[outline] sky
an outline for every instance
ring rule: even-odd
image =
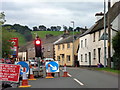
[[[20,24],[24,26],[26,25],[27,26],[32,29],[32,27],[37,26],[37,27],[40,25],[44,25],[48,28],[51,26],[55,26],[59,25],[59,26],[63,27],[63,25],[67,26],[67,27],[71,26],[72,28],[72,24],[71,21],[74,21],[75,27],[83,27],[87,26],[89,29],[96,21],[95,13],[103,12],[103,1],[105,0],[2,0],[2,2],[0,3],[2,6],[0,12],[3,11],[4,11],[6,20],[5,24]]]

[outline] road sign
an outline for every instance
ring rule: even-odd
[[[48,64],[50,64],[50,72],[59,72],[59,66],[58,61],[49,61],[51,62],[46,62],[45,67],[46,65],[46,72],[48,72]]]
[[[13,45],[13,47],[11,47],[12,52],[11,53],[12,56],[17,58],[18,56],[18,38],[16,36],[15,38],[11,38],[11,40],[9,40]]]
[[[21,65],[20,74],[21,76],[23,73],[23,67],[27,68],[26,69],[26,71],[27,75],[29,70],[29,66],[25,61],[21,61],[17,63],[17,65]]]
[[[0,64],[0,81],[5,81],[18,82],[19,80],[20,69],[20,65],[6,64]]]

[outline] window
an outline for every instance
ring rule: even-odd
[[[58,45],[58,51],[60,49],[60,45]]]
[[[70,55],[67,55],[67,62],[71,61],[70,60]]]
[[[85,48],[87,45],[87,39],[85,39]]]
[[[62,49],[64,49],[64,43],[62,46]]]
[[[95,42],[95,32],[93,35],[93,42]]]
[[[83,40],[81,40],[81,48],[83,48]]]
[[[96,49],[94,49],[93,52],[93,58],[95,61],[96,55]]]
[[[57,56],[57,60],[60,61],[60,56]]]
[[[47,50],[49,53],[50,49],[50,48],[49,45]]]
[[[67,48],[70,48],[70,43],[68,43],[67,46]]]
[[[87,54],[85,54],[85,62],[87,62]]]
[[[81,53],[81,62],[83,62],[83,55]]]

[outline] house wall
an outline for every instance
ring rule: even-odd
[[[53,47],[53,43],[48,43],[43,45],[44,47],[43,54],[44,58],[54,58],[53,52],[54,54]]]
[[[57,57],[61,57],[60,58],[59,64],[63,66],[65,64],[69,66],[72,66],[73,62],[72,61],[73,57],[72,59],[72,43],[70,43],[70,48],[67,48],[67,43],[63,44],[59,44],[60,48],[61,49],[58,49],[58,45],[55,45],[55,59],[58,60],[59,58]],[[70,55],[70,61],[67,61],[67,55]],[[62,45],[64,45],[64,49],[62,49]],[[62,59],[62,55],[64,55],[64,59]]]
[[[26,52],[19,52],[18,55],[18,62],[21,58],[22,61],[27,61],[26,58]]]
[[[93,66],[98,64],[99,63],[99,59],[98,48],[101,48],[100,57],[100,64],[101,62],[104,66],[104,40],[99,40],[99,31],[96,31],[95,34],[95,42],[93,42],[94,33],[90,34],[88,34],[79,38],[79,43],[80,45],[78,53],[78,59],[81,66],[88,66],[90,65],[89,56],[89,51],[91,54],[91,65]],[[116,30],[118,30],[116,31],[115,31],[111,29],[111,57],[113,56],[114,52],[114,50],[112,44],[112,39],[120,29],[120,23],[119,25],[120,21],[120,13],[113,21],[111,24],[112,24],[112,28]],[[108,58],[108,40],[106,40],[106,58]],[[85,39],[87,39],[87,45],[85,48]],[[81,40],[83,40],[83,46],[81,49]],[[83,56],[83,61],[81,61],[81,53],[83,55],[82,58]],[[103,33],[104,31],[102,28],[101,33],[100,37]],[[94,56],[94,48],[96,52],[95,55],[95,59]],[[85,54],[87,54],[87,61],[85,58]],[[108,33],[108,29],[106,29],[107,34]],[[106,63],[107,65],[107,61],[106,59]]]
[[[35,48],[33,47],[29,47],[31,48],[28,48],[27,52],[28,50],[28,59],[32,59],[35,58]]]
[[[59,61],[59,63],[62,67],[65,63],[67,66],[73,66],[74,65],[73,54],[73,43],[70,43],[68,44],[70,44],[70,48],[67,48],[67,45],[68,43],[64,43],[64,44],[58,44],[60,45],[60,49],[58,49],[58,45],[55,45],[55,59]],[[77,55],[77,52],[79,39],[77,39],[76,41],[75,39],[74,46],[74,55]],[[67,60],[67,56],[70,56],[70,61]],[[62,55],[64,55],[64,59],[63,61]],[[64,49],[63,50],[63,45],[64,45]],[[60,61],[59,58],[58,57],[60,57]]]
[[[101,33],[100,36],[101,37],[104,31],[105,30],[101,30],[101,32],[97,31],[96,33],[95,31],[95,42],[94,39],[94,33],[85,35],[85,36],[80,37],[79,41],[80,47],[79,46],[78,56],[79,64],[82,66],[91,66],[89,65],[95,66],[99,63],[105,64],[104,63],[104,40],[99,40],[99,33]],[[85,38],[87,40],[86,47],[85,44]],[[100,48],[100,54],[97,52],[99,51],[98,48]],[[80,46],[82,46],[81,43],[82,45],[81,41],[83,41],[83,47]],[[106,48],[107,46],[107,39],[106,41]],[[107,55],[107,48],[106,50],[106,57]],[[89,55],[90,52],[91,55]]]

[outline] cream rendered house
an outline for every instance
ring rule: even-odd
[[[102,36],[104,32],[103,25],[103,21],[104,21],[103,17],[97,21],[93,26],[80,36],[79,41],[80,42],[79,45],[80,45],[78,53],[78,59],[81,66],[95,66],[99,63],[102,63],[104,66],[104,41],[99,39],[102,37]],[[120,20],[120,11],[118,7],[120,6],[120,1],[116,3],[112,6],[112,7],[109,12],[111,13],[110,16],[110,21],[112,26],[111,27],[111,44],[112,42],[112,38],[116,33],[119,29],[120,30],[119,24]],[[108,41],[106,40],[106,55],[107,57],[105,58],[108,58],[108,54],[107,53],[108,53],[107,49],[108,51],[108,43],[107,43]],[[112,49],[112,44],[111,47],[111,57],[113,56],[114,52],[113,47]],[[106,32],[108,33],[108,28],[106,28]],[[107,65],[107,60],[106,63]]]
[[[75,64],[76,59],[77,61],[77,52],[79,39],[74,40],[74,44],[73,41],[73,36],[69,36],[61,40],[54,45],[55,51],[55,59],[58,60],[60,65],[63,66],[66,64],[68,66],[74,66]],[[73,47],[74,45],[74,49]],[[73,53],[74,51],[74,55]]]

